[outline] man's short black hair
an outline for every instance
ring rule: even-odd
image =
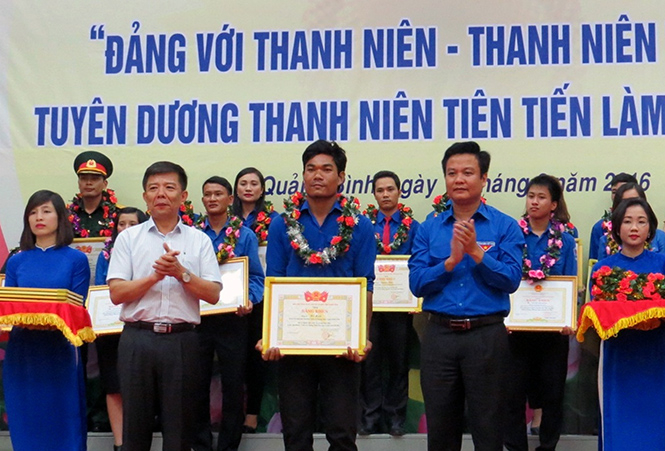
[[[446,165],[451,156],[463,154],[473,154],[476,158],[482,175],[488,174],[491,158],[489,153],[480,149],[480,146],[475,141],[469,141],[467,142],[459,142],[455,143],[446,150],[442,162],[442,168],[445,175],[446,169]]]
[[[304,170],[306,165],[311,159],[320,154],[330,155],[332,158],[337,168],[338,173],[345,171],[347,159],[345,150],[333,141],[317,140],[308,146],[302,155],[303,169]]]
[[[233,191],[232,187],[230,183],[226,178],[218,176],[212,176],[205,181],[202,186],[202,191],[203,191],[206,184],[218,184],[224,187],[227,191],[228,195],[233,195]]]
[[[394,181],[398,190],[400,189],[401,183],[399,178],[396,173],[387,170],[383,170],[378,172],[373,176],[372,193],[374,193],[377,180],[384,178],[392,178]]]
[[[147,168],[144,174],[142,184],[144,191],[146,190],[148,178],[154,175],[170,173],[176,173],[178,177],[181,188],[184,192],[187,188],[187,175],[184,169],[179,165],[175,163],[167,161],[160,161],[154,163]]]
[[[619,183],[635,183],[637,184],[638,182],[635,176],[622,172],[623,173],[616,174],[611,180],[610,186],[614,186]]]

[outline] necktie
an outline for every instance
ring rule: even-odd
[[[385,221],[382,238],[382,243],[385,245],[390,245],[391,240],[390,223],[390,217],[385,216]]]

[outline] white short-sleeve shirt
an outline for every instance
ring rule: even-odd
[[[180,251],[178,258],[181,264],[191,273],[206,280],[215,282],[221,285],[219,266],[209,238],[201,231],[179,222],[173,230],[165,235],[160,233],[151,217],[148,221],[125,230],[119,234],[114,245],[108,271],[107,281],[114,279],[131,280],[141,279],[148,276],[154,271],[153,264],[165,251],[163,244],[167,243],[170,249]],[[152,286],[144,296],[137,301],[122,304],[120,319],[126,322],[139,321],[200,324],[199,299],[186,291],[178,280],[171,276],[167,276]]]

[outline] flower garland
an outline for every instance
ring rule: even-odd
[[[302,258],[306,265],[313,264],[320,264],[325,265],[329,264],[338,257],[348,251],[352,237],[353,229],[358,222],[360,203],[357,198],[336,194],[342,208],[342,214],[336,219],[339,224],[338,235],[333,236],[330,242],[330,246],[320,251],[312,250],[303,234],[303,226],[298,221],[301,213],[300,209],[305,199],[305,195],[299,191],[284,200],[285,212],[283,216],[287,227],[287,234],[290,239],[290,243],[296,254]]]
[[[434,211],[434,217],[436,217],[440,214],[448,210],[451,206],[448,204],[449,198],[447,192],[441,195],[437,195],[433,200],[432,206]],[[482,195],[480,198],[482,204],[486,204],[487,202],[486,198]]]
[[[114,242],[111,237],[110,237],[105,240],[104,247],[102,250],[102,253],[104,257],[107,262],[110,258],[111,252],[113,248]]]
[[[382,237],[379,233],[375,233],[377,244],[377,251],[384,254],[389,254],[400,247],[408,238],[409,231],[413,220],[413,213],[411,208],[409,208],[398,202],[397,207],[400,214],[401,221],[391,243],[385,246],[382,241]],[[377,220],[379,210],[372,204],[368,204],[366,208],[362,213],[365,216],[375,225]]]
[[[234,251],[241,232],[241,228],[243,225],[243,221],[237,216],[230,216],[225,231],[224,229],[225,237],[223,242],[219,244],[216,254],[218,262],[222,264],[227,261],[227,260],[236,256]]]
[[[607,301],[663,300],[665,297],[665,276],[660,273],[637,273],[617,267],[602,266],[592,274],[593,285],[591,290],[591,294],[594,298]]]
[[[100,204],[103,211],[103,218],[101,222],[101,229],[98,235],[109,237],[112,235],[112,231],[117,213],[117,199],[113,190],[109,189],[102,191],[102,198]],[[85,238],[91,236],[91,231],[82,227],[79,213],[84,210],[83,200],[80,193],[75,195],[68,207],[69,213],[68,219],[72,225],[75,236]]]
[[[271,215],[274,211],[273,207],[272,202],[266,200],[264,204],[262,211],[258,212],[256,219],[254,223],[251,227],[257,237],[260,245],[266,242],[268,237],[268,229],[272,219]]]
[[[549,276],[551,269],[559,259],[563,245],[562,235],[565,230],[565,226],[560,222],[551,217],[548,230],[548,245],[544,254],[540,257],[541,269],[535,271],[532,267],[532,263],[528,258],[528,252],[526,244],[523,249],[523,258],[522,273],[524,278],[531,283],[547,278]],[[517,221],[525,236],[529,234],[529,217],[526,215]]]
[[[185,200],[181,206],[180,204],[179,211],[179,215],[183,223],[189,226],[195,226],[195,219],[196,215],[195,215],[192,203],[190,200]]]

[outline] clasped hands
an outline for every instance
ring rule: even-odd
[[[480,263],[484,254],[483,250],[477,245],[477,237],[475,229],[475,223],[473,219],[466,221],[456,221],[453,227],[453,233],[450,244],[451,250],[450,257],[445,261],[446,271],[452,271],[455,266],[461,262],[465,254],[468,254],[476,263]]]

